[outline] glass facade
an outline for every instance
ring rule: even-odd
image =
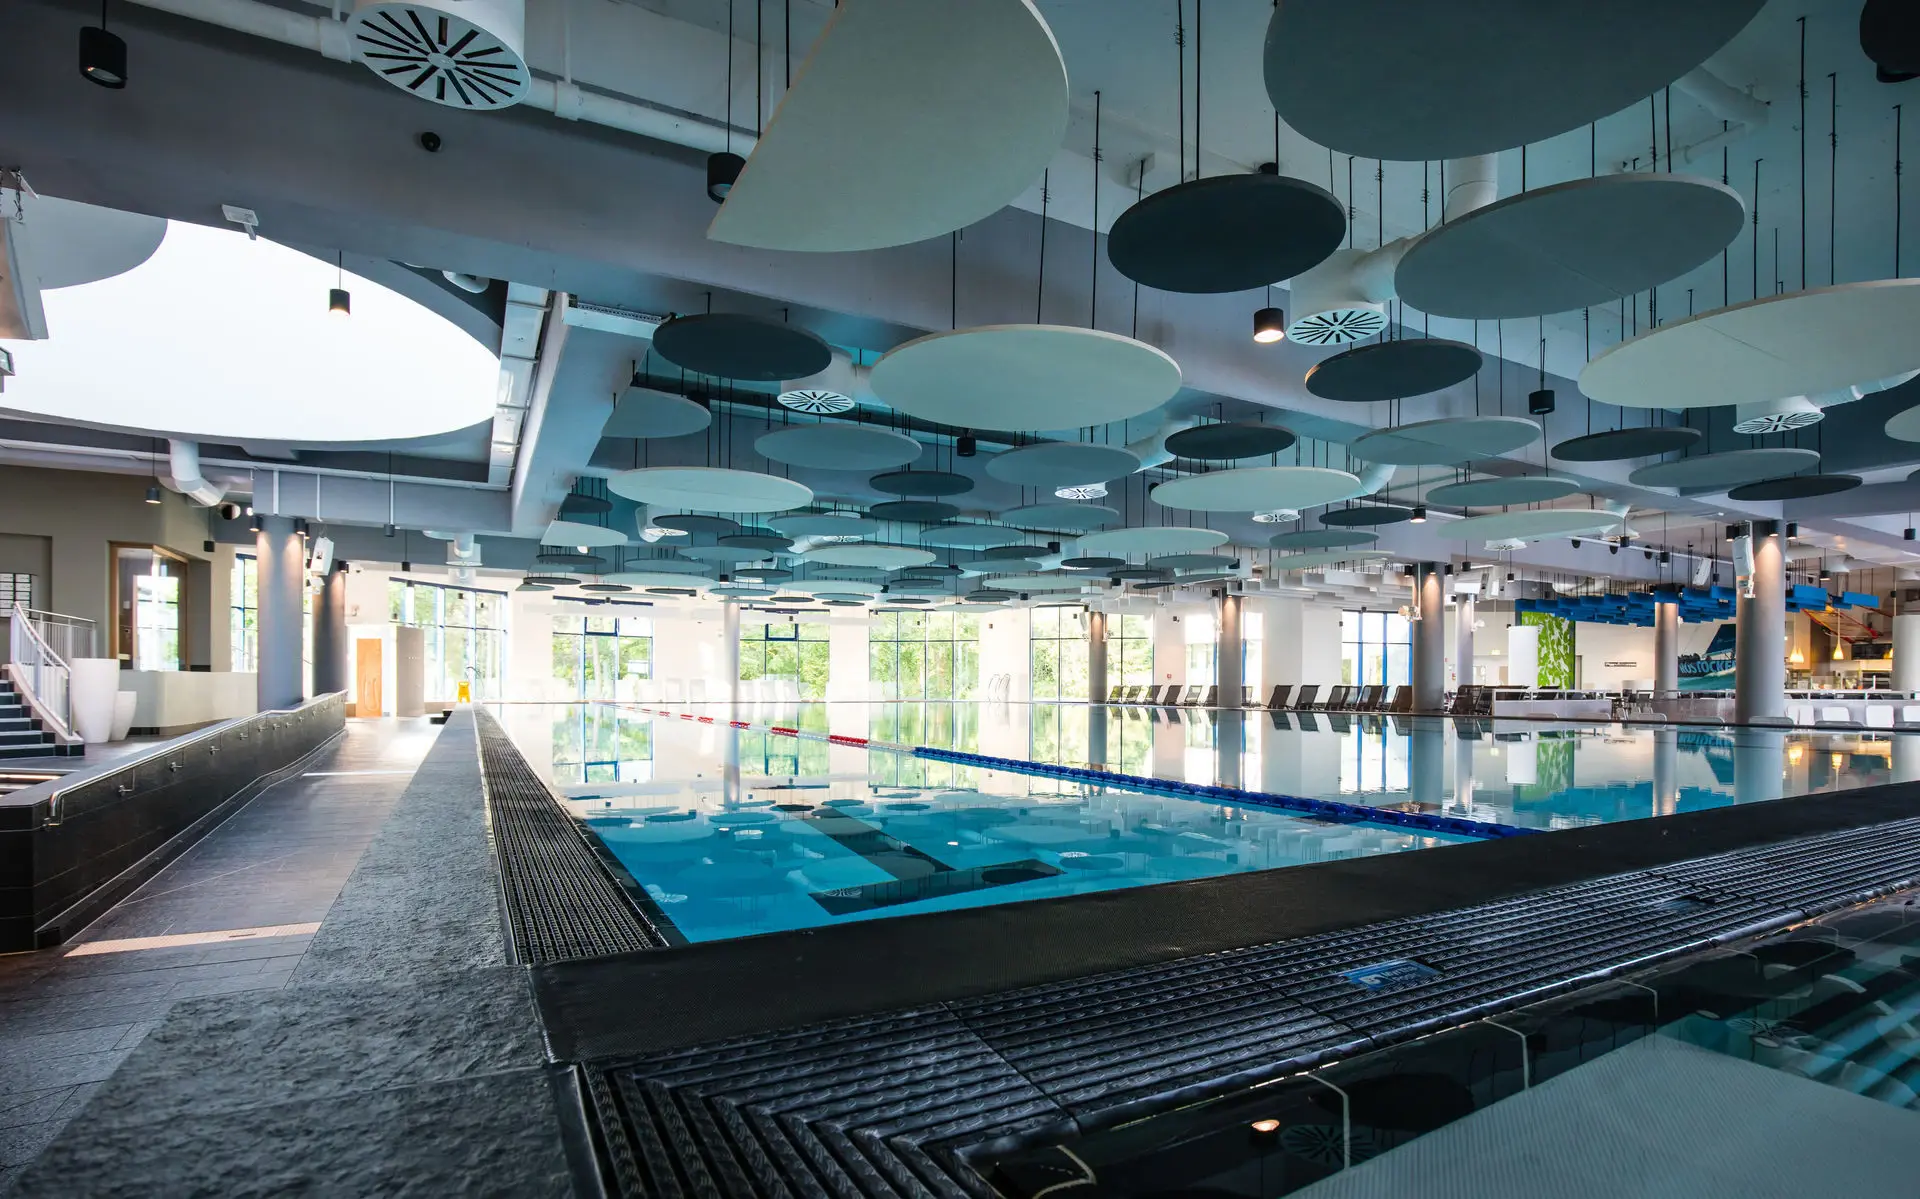
[[[561,783],[600,783],[650,781],[653,777],[653,717],[628,713],[612,706],[590,705],[566,705],[555,712],[552,728],[553,781]]]
[[[651,677],[653,650],[653,625],[650,617],[560,612],[553,616],[551,642],[552,674],[575,699],[637,702],[640,682]]]
[[[424,698],[429,701],[454,701],[460,682],[469,682],[473,701],[497,700],[502,697],[506,631],[505,626],[506,594],[399,579],[389,579],[390,620],[424,630],[425,672]]]
[[[1341,623],[1342,683],[1352,685],[1410,685],[1411,637],[1408,619],[1394,612],[1345,611]]]
[[[1030,655],[1031,698],[1036,701],[1061,700],[1084,701],[1088,699],[1088,655],[1089,633],[1087,611],[1076,607],[1036,607],[1031,610]]]
[[[236,554],[231,571],[229,613],[231,659],[230,669],[236,672],[256,672],[258,667],[258,580],[257,561],[253,555]]]
[[[744,681],[764,680],[794,684],[800,700],[821,700],[825,698],[830,672],[830,626],[825,622],[797,621],[756,625],[743,623],[740,632],[739,680]]]
[[[1111,614],[1107,618],[1108,684],[1116,686],[1150,685],[1154,680],[1154,659],[1152,637],[1152,617],[1147,615]]]
[[[1210,686],[1216,684],[1217,618],[1211,613],[1189,613],[1180,618],[1186,657],[1186,685]]]
[[[979,689],[979,616],[973,613],[949,611],[885,611],[873,613],[868,629],[870,700],[926,699],[927,700],[974,699]]]

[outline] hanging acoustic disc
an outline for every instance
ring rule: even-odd
[[[865,567],[881,570],[896,570],[903,567],[926,564],[934,560],[934,553],[917,547],[869,543],[848,543],[824,546],[809,551],[803,556],[806,561],[823,565]]]
[[[880,401],[912,416],[959,426],[1020,431],[1073,429],[1136,417],[1163,404],[1180,391],[1181,373],[1173,359],[1152,345],[1100,330],[1034,324],[986,326],[927,335],[894,348],[873,365],[868,381]]]
[[[1281,508],[1296,509],[1317,506],[1352,497],[1362,489],[1359,479],[1351,473],[1322,467],[1296,466],[1258,466],[1230,468],[1172,479],[1154,486],[1149,493],[1154,502],[1164,507],[1196,511],[1249,512]]]
[[[552,586],[524,581],[514,589],[520,592],[549,592],[554,589]]]
[[[1286,571],[1323,568],[1346,565],[1359,565],[1382,561],[1392,557],[1388,552],[1365,550],[1336,551],[1311,552],[1280,555],[1272,560],[1271,569],[1275,571]]]
[[[793,577],[793,571],[784,568],[748,566],[733,571],[735,579],[748,582],[771,583],[787,581]]]
[[[1812,474],[1777,478],[1736,486],[1728,491],[1728,497],[1736,501],[1779,501],[1804,499],[1844,492],[1861,486],[1864,481],[1860,476],[1844,474]]]
[[[1321,398],[1342,402],[1367,403],[1418,396],[1445,389],[1473,378],[1483,365],[1482,355],[1472,345],[1439,338],[1409,338],[1357,346],[1325,359],[1310,369],[1304,379],[1308,391]]]
[[[977,575],[1035,571],[1041,568],[1038,560],[1022,558],[995,558],[975,557],[957,559],[955,564],[968,574]]]
[[[1629,172],[1568,181],[1519,193],[1439,225],[1416,240],[1396,267],[1395,284],[1401,300],[1424,313],[1462,319],[1509,319],[1570,311],[1605,304],[1677,278],[1724,250],[1745,224],[1746,208],[1739,194],[1725,184],[1696,175]]]
[[[922,444],[910,437],[879,427],[847,423],[821,423],[789,426],[764,433],[754,441],[755,450],[770,460],[796,466],[827,470],[874,471],[905,465],[918,459],[923,451]]]
[[[1264,46],[1264,77],[1270,100],[1287,125],[1307,139],[1345,154],[1411,163],[1493,153],[1554,136],[1615,113],[1672,83],[1721,49],[1760,11],[1764,0],[1609,0],[1415,0],[1387,5],[1331,0],[1287,0],[1273,10]]]
[[[1434,487],[1427,492],[1425,498],[1427,503],[1452,507],[1493,507],[1548,502],[1580,492],[1582,485],[1576,480],[1547,476],[1517,476],[1515,477],[1483,479]]]
[[[627,544],[628,535],[616,529],[601,525],[565,520],[553,520],[540,539],[546,545],[598,547],[602,548]]]
[[[558,587],[567,587],[576,585],[579,580],[570,576],[542,574],[529,574],[522,579],[524,583],[547,589]]]
[[[1246,422],[1224,422],[1199,426],[1170,434],[1164,441],[1165,448],[1177,457],[1203,461],[1231,461],[1277,453],[1292,447],[1298,441],[1295,434],[1280,426]]]
[[[712,421],[711,412],[706,406],[687,397],[635,384],[623,390],[617,398],[613,412],[602,430],[602,437],[645,439],[662,439],[689,435],[706,429]]]
[[[686,370],[733,380],[773,382],[806,378],[826,370],[833,358],[826,342],[804,329],[758,317],[734,313],[717,313],[674,317],[656,328],[652,346],[669,362]]]
[[[708,467],[658,467],[627,470],[608,479],[608,488],[616,494],[650,505],[713,512],[774,513],[803,507],[813,502],[813,492],[807,486],[791,480],[753,471]]]
[[[943,594],[951,591],[951,586],[946,580],[915,578],[904,578],[888,584],[888,594]]]
[[[887,573],[878,569],[869,569],[841,567],[817,572],[814,579],[789,584],[787,590],[810,593],[819,596],[830,593],[837,595],[868,595],[880,593],[884,584],[880,581]]]
[[[1701,430],[1685,426],[1646,426],[1600,432],[1566,440],[1552,447],[1551,455],[1559,460],[1573,462],[1620,461],[1689,449],[1705,437]]]
[[[1496,540],[1516,539],[1531,540],[1540,538],[1604,533],[1618,528],[1624,519],[1621,515],[1601,509],[1567,508],[1546,508],[1504,511],[1466,518],[1443,525],[1440,534],[1448,540]]]
[[[1224,544],[1229,540],[1229,535],[1218,530],[1180,526],[1141,526],[1107,530],[1086,535],[1079,540],[1077,548],[1082,554],[1102,553],[1116,555],[1141,554],[1158,554],[1205,551]]]
[[[903,595],[893,596],[881,596],[878,602],[894,605],[927,605],[933,603],[931,599],[917,596]]]
[[[1162,290],[1186,293],[1225,293],[1259,288],[1303,274],[1337,249],[1346,231],[1345,213],[1338,199],[1312,183],[1274,173],[1224,175],[1187,181],[1142,198],[1113,221],[1108,240],[1108,256],[1115,269],[1131,280]]]
[[[986,463],[986,473],[995,479],[1024,486],[1051,487],[1110,481],[1139,471],[1140,459],[1124,447],[1068,442],[1051,442],[1025,446],[995,455]]]
[[[575,493],[571,493],[562,500],[560,507],[560,514],[563,518],[602,515],[611,512],[612,502],[602,497]]]
[[[693,574],[705,574],[710,572],[710,567],[704,563],[680,557],[664,557],[660,558],[631,558],[624,563],[621,575],[629,573]],[[618,581],[631,581],[616,575],[608,575]]]
[[[1278,534],[1270,538],[1268,544],[1275,549],[1305,550],[1325,550],[1351,548],[1374,544],[1378,539],[1376,534],[1317,529]]]
[[[629,585],[621,583],[601,581],[578,584],[580,591],[598,593],[612,593],[627,592],[634,589]]]
[[[961,597],[965,602],[984,604],[1009,602],[1017,598],[1017,594],[1010,591],[988,588],[982,588],[967,593]]]
[[[901,500],[877,503],[868,508],[868,515],[876,520],[921,523],[936,523],[950,520],[960,514],[960,509],[954,505],[932,500]]]
[[[995,525],[956,524],[952,525],[937,525],[922,529],[916,538],[921,544],[946,548],[985,548],[1018,543],[1026,538],[1021,530]]]
[[[896,572],[895,578],[901,579],[910,578],[922,578],[945,579],[961,573],[961,568],[955,564],[934,562],[926,564],[903,568]]]
[[[535,561],[542,565],[582,568],[603,566],[607,564],[607,559],[593,554],[570,550],[552,549],[544,549],[536,555]]]
[[[923,497],[937,497],[967,493],[975,488],[975,482],[967,476],[951,472],[930,470],[926,471],[903,470],[876,475],[867,481],[877,490],[902,496]]]
[[[768,557],[768,551],[760,549],[725,545],[684,546],[680,552],[697,561],[722,564],[763,561]]]
[[[1061,565],[1064,569],[1076,570],[1103,571],[1127,567],[1126,559],[1110,556],[1082,556],[1062,560]]]
[[[1633,486],[1660,486],[1681,489],[1718,490],[1777,478],[1818,466],[1820,455],[1812,450],[1787,447],[1767,447],[1719,452],[1676,459],[1644,466],[1630,473],[1628,480]]]
[[[1374,431],[1357,438],[1349,447],[1352,454],[1365,461],[1394,466],[1454,465],[1475,459],[1496,457],[1531,444],[1541,437],[1541,426],[1522,417],[1476,416],[1435,419]]]
[[[1029,544],[1015,544],[985,548],[979,556],[986,559],[1018,559],[1022,558],[1037,559],[1045,558],[1054,551],[1044,546]]]
[[[786,552],[792,548],[793,540],[788,537],[761,530],[757,532],[745,532],[725,535],[718,539],[718,544],[724,547],[748,549],[766,552]]]
[[[859,606],[865,606],[866,600],[847,598],[823,598],[823,603],[828,606],[838,607]]]
[[[1153,581],[1171,577],[1172,572],[1165,568],[1143,567],[1124,567],[1107,572],[1108,578],[1123,581]]]
[[[600,581],[622,583],[632,587],[650,588],[663,586],[670,587],[684,587],[699,580],[696,576],[681,572],[626,570],[602,575]],[[704,567],[701,573],[708,573]],[[695,562],[687,565],[700,565]]]
[[[853,513],[789,513],[770,518],[766,523],[776,532],[790,536],[857,537],[869,536],[880,531],[881,522]]]
[[[690,597],[698,594],[697,590],[690,588],[657,586],[644,588],[646,594],[660,595],[680,597]]]
[[[1230,571],[1238,565],[1239,559],[1231,556],[1212,554],[1178,554],[1152,558],[1145,564],[1149,567],[1161,568],[1177,572],[1209,571],[1214,572]]]
[[[1326,511],[1321,517],[1322,525],[1342,528],[1353,527],[1373,527],[1398,523],[1410,520],[1413,514],[1411,508],[1387,504],[1370,504]]]
[[[1109,506],[1084,503],[1043,503],[1010,509],[1000,514],[1000,519],[1023,528],[1057,530],[1069,532],[1085,532],[1103,528],[1121,522],[1121,512]]]
[[[738,532],[741,528],[739,522],[726,517],[694,513],[676,513],[662,516],[651,516],[648,521],[652,526],[682,533],[724,535]]]

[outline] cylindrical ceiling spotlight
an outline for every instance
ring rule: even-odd
[[[959,457],[973,457],[977,455],[977,438],[970,434],[963,434],[955,440],[955,454]]]
[[[156,484],[151,484],[147,490],[145,499],[145,503],[152,505],[158,505],[162,503],[162,496],[160,487]]]
[[[1908,527],[1904,530],[1903,537],[1904,540],[1911,542],[1916,540],[1916,529],[1912,527]]]
[[[394,537],[397,531],[395,524],[388,523],[383,526],[383,535],[388,538]]]
[[[331,315],[343,317],[350,316],[350,294],[346,289],[338,287],[329,288],[328,310]]]
[[[1553,389],[1541,388],[1530,393],[1528,399],[1528,410],[1531,415],[1541,416],[1554,413],[1556,405],[1555,393]]]
[[[707,193],[710,199],[717,203],[724,203],[745,164],[745,159],[739,155],[724,151],[710,154],[707,163]]]
[[[1276,307],[1263,307],[1254,313],[1253,324],[1253,338],[1257,343],[1268,344],[1279,342],[1286,338],[1286,326],[1284,310]]]
[[[1415,504],[1412,509],[1412,514],[1410,518],[1410,523],[1425,523],[1427,519],[1427,510],[1425,505],[1421,504]]]
[[[125,42],[105,28],[105,4],[103,0],[100,26],[82,27],[79,39],[79,69],[83,77],[100,86],[114,90],[125,89],[127,78],[127,48]]]

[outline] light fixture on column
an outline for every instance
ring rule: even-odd
[[[306,518],[297,518],[294,522],[294,530],[297,535],[304,538],[309,535],[309,526]]]
[[[343,267],[343,254],[338,251],[336,257],[337,277],[336,286],[329,289],[328,310],[331,315],[342,317],[350,316],[350,293],[344,288]]]
[[[127,47],[123,40],[106,29],[106,2],[102,0],[100,25],[81,28],[79,40],[79,69],[83,77],[100,86],[113,90],[125,89],[127,79]]]
[[[250,512],[250,532],[259,533],[262,527],[261,518],[257,512]]]

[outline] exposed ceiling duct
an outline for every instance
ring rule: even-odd
[[[165,481],[167,486],[201,507],[211,507],[224,499],[224,489],[206,479],[201,470],[198,442],[169,440],[169,473]]]
[[[1809,426],[1822,420],[1827,409],[1899,386],[1920,375],[1920,371],[1909,372],[1812,396],[1790,396],[1778,400],[1737,406],[1733,432],[1755,435],[1781,432]]]

